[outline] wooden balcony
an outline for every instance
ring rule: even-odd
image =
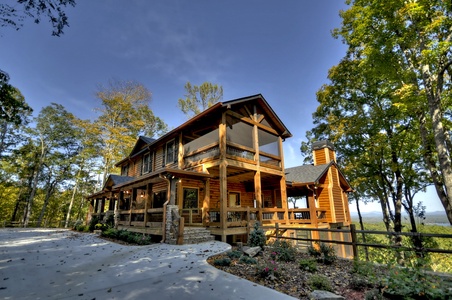
[[[212,160],[220,158],[220,152],[219,143],[215,142],[185,154],[184,159],[185,167],[189,167]],[[229,159],[245,162],[252,164],[256,164],[255,157],[256,152],[254,149],[247,147],[228,141],[226,149],[226,157]],[[262,165],[268,167],[277,169],[281,167],[281,158],[275,155],[263,152],[260,152],[259,156],[259,160]]]

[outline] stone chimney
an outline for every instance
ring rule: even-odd
[[[333,145],[330,141],[326,140],[321,140],[323,141],[318,141],[313,143],[312,146],[314,165],[315,166],[319,165],[326,164],[332,161],[336,162],[336,158],[335,149]]]

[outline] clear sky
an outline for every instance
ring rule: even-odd
[[[52,102],[60,103],[70,112],[82,119],[94,119],[96,115],[93,109],[100,106],[100,100],[96,99],[95,93],[99,85],[108,85],[108,81],[112,79],[139,81],[152,92],[151,107],[156,115],[164,120],[172,129],[187,119],[177,106],[177,100],[185,95],[184,85],[188,81],[197,86],[206,81],[222,85],[224,90],[224,101],[261,93],[294,136],[283,143],[286,168],[303,164],[299,149],[306,131],[312,128],[312,114],[317,107],[316,92],[327,80],[328,70],[344,56],[346,48],[341,41],[331,37],[331,30],[340,26],[339,10],[348,9],[343,0],[229,0],[225,1],[203,0],[190,1],[182,0],[125,1],[113,0],[78,0],[76,6],[66,8],[70,26],[60,38],[51,36],[51,26],[45,19],[38,26],[29,19],[19,31],[1,27],[0,68],[10,74],[10,83],[21,90],[27,102],[37,113]],[[432,205],[439,205],[439,200],[435,199]]]

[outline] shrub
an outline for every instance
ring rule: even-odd
[[[278,266],[276,262],[273,260],[269,260],[271,261],[267,261],[262,264],[258,264],[256,274],[261,277],[263,278],[267,278],[274,279],[280,275],[279,271],[280,271]]]
[[[323,243],[318,244],[317,242],[315,243],[319,245],[317,250],[317,248],[313,246],[309,246],[308,249],[308,253],[312,256],[314,256],[317,260],[319,262],[326,264],[332,264],[337,258],[335,251],[333,247]]]
[[[227,258],[220,258],[222,259],[217,259],[213,262],[215,266],[230,266],[231,264],[231,259]]]
[[[105,225],[109,227],[107,228],[113,228],[114,226],[114,217],[113,215],[109,215],[109,216],[105,222]]]
[[[241,257],[242,256],[242,252],[237,250],[233,250],[235,251],[228,251],[227,254],[229,258],[233,259],[237,259]]]
[[[241,256],[239,261],[242,263],[247,264],[257,264],[257,260],[254,258],[244,255],[242,256]]]
[[[315,260],[309,259],[303,259],[299,261],[300,270],[301,269],[309,272],[313,272],[317,271],[317,264]]]
[[[77,228],[82,225],[83,225],[83,221],[82,220],[78,220],[74,222],[73,229],[79,231],[81,231]]]
[[[295,247],[290,243],[286,241],[282,241],[278,240],[271,245],[272,251],[271,256],[274,260],[287,262],[294,261],[297,251]]]
[[[94,226],[95,230],[99,230],[104,231],[109,228],[108,227],[106,224],[98,223]]]
[[[109,238],[116,239],[118,238],[118,230],[117,230],[113,228],[109,228],[107,229],[101,233],[101,236]]]
[[[355,274],[351,277],[349,285],[353,290],[361,291],[368,287],[372,286],[372,285],[364,276]]]
[[[315,274],[311,276],[308,281],[308,284],[312,290],[323,290],[333,292],[332,286],[330,281],[328,277],[321,275]]]
[[[259,222],[255,222],[254,226],[254,230],[250,233],[249,238],[249,245],[252,247],[260,246],[263,249],[266,243],[266,238],[265,234],[263,230],[260,226],[260,224]]]
[[[89,231],[92,232],[95,230],[96,223],[97,225],[99,222],[99,220],[97,216],[93,216],[91,220],[90,219],[89,227]]]
[[[451,299],[452,293],[439,277],[426,272],[422,265],[417,265],[409,268],[396,266],[389,266],[389,274],[381,280],[381,286],[383,286],[384,294],[402,299]]]
[[[382,294],[378,289],[373,289],[369,291],[365,294],[365,300],[381,300],[385,299]]]

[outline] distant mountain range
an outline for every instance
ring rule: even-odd
[[[446,215],[444,211],[435,211],[431,212],[426,212],[426,220],[419,220],[420,223],[428,224],[445,225],[449,226],[449,222]],[[382,222],[382,213],[378,211],[372,211],[370,212],[365,212],[361,213],[364,222],[373,223],[377,223]],[[358,220],[358,216],[357,212],[351,212],[352,221],[357,222]],[[409,221],[406,213],[403,213],[402,215],[404,223]]]

